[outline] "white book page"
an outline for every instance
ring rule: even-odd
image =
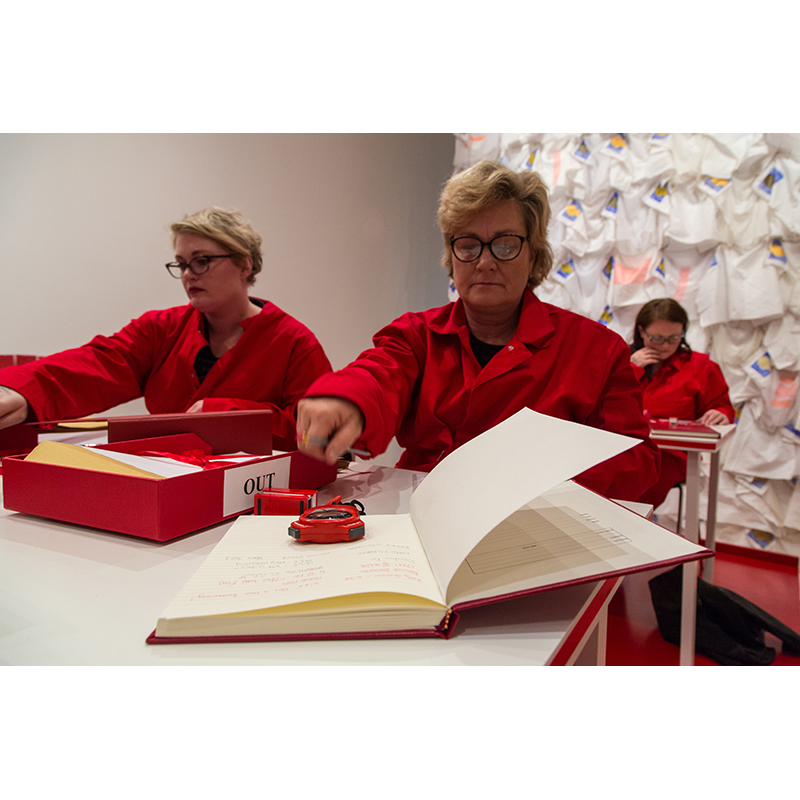
[[[701,552],[706,549],[660,527],[631,511],[569,480],[532,500],[493,529],[469,554],[452,579],[447,594],[448,605],[527,589],[557,585],[576,580],[585,580],[622,570],[635,569]]]
[[[362,540],[330,544],[300,543],[288,535],[288,528],[297,516],[246,516],[238,518],[201,566],[161,616],[165,619],[245,612],[357,593],[393,592],[418,596],[445,606],[443,594],[437,584],[409,514],[398,515],[365,515],[365,536]]]
[[[435,468],[415,491],[410,502],[411,514],[440,586],[447,587],[459,566],[480,540],[496,526],[531,499],[593,466],[639,444],[640,440],[540,414],[526,408],[452,452]]]

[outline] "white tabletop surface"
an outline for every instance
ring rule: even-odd
[[[231,665],[240,664],[317,665],[514,665],[546,663],[592,592],[595,584],[556,590],[464,612],[451,639],[407,639],[164,645],[147,645],[145,641],[163,610],[215,546],[232,522],[224,523],[165,544],[6,511],[0,508],[0,663],[24,665]],[[407,512],[409,495],[425,474],[354,464],[338,481],[319,494],[321,502],[334,494],[364,502],[367,513]]]

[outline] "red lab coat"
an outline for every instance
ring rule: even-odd
[[[657,479],[659,451],[649,438],[649,429],[642,414],[641,390],[631,368],[629,351],[622,338],[598,323],[540,301],[526,289],[517,330],[511,342],[482,369],[473,355],[462,301],[402,316],[373,336],[374,348],[366,351],[346,368],[323,376],[313,384],[307,396],[338,396],[352,401],[363,411],[366,423],[359,445],[376,455],[384,451],[394,435],[405,450],[396,466],[429,472],[443,456],[527,406],[544,414],[643,439],[643,443],[583,473],[577,479],[585,486],[613,498],[636,500]]]
[[[238,342],[214,364],[201,385],[194,372],[194,361],[199,350],[207,344],[203,315],[188,305],[144,313],[113,336],[96,336],[88,344],[40,359],[30,364],[0,369],[0,384],[20,392],[29,402],[32,412],[30,419],[61,419],[96,413],[142,396],[150,413],[180,413],[202,399],[204,411],[272,408],[275,448],[296,449],[294,405],[315,379],[332,368],[321,346],[310,330],[270,302],[265,302],[260,313],[241,322],[244,332]]]
[[[715,409],[725,414],[731,423],[734,419],[734,411],[729,396],[728,387],[720,367],[705,354],[678,351],[663,362],[652,378],[648,378],[644,369],[634,364],[632,366],[643,390],[643,405],[653,418],[666,418],[675,417],[686,420],[697,420],[708,410]],[[642,499],[656,508],[663,503],[668,493],[676,484],[685,480],[687,455],[682,451],[663,450],[661,469],[658,482],[646,492]]]

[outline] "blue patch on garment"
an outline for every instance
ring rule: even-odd
[[[574,273],[574,264],[572,259],[568,259],[570,260],[564,263],[558,268],[557,273],[560,276],[565,279],[571,277]]]
[[[774,187],[784,176],[777,168],[772,168],[759,185],[759,189],[769,195],[771,195]]]
[[[728,179],[717,178],[707,177],[704,181],[704,185],[709,188],[718,193],[724,189],[728,185],[729,181]]]
[[[572,221],[576,220],[582,212],[582,208],[581,204],[578,200],[574,199],[567,207],[563,213],[562,216]]]
[[[765,531],[752,529],[747,534],[747,538],[751,540],[755,544],[762,549],[765,549],[771,545],[775,539],[774,535]]]
[[[771,363],[768,352],[756,360],[751,366],[756,372],[765,377],[770,375],[771,371]]]
[[[651,199],[659,203],[661,203],[668,195],[668,181],[663,184],[659,184],[651,195]]]
[[[774,238],[771,243],[769,253],[769,260],[778,262],[782,264],[786,264],[787,260],[785,252],[782,246],[782,242],[780,238]]]
[[[577,149],[575,150],[574,155],[579,158],[585,161],[590,156],[590,152],[586,144],[585,140],[582,139]]]
[[[624,134],[615,134],[612,138],[606,147],[618,153],[623,151],[627,146],[627,141]]]

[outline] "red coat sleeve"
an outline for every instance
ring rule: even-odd
[[[0,384],[16,390],[25,397],[31,408],[30,419],[62,419],[96,413],[142,396],[145,382],[155,360],[163,347],[166,332],[158,323],[160,312],[149,312],[130,323],[113,336],[96,336],[86,345],[51,355],[25,365],[0,370]]]
[[[413,391],[420,374],[420,366],[424,361],[419,354],[424,353],[425,345],[405,316],[398,319],[378,332],[373,339],[375,347],[361,353],[356,360],[342,370],[322,376],[310,387],[309,396],[331,396],[346,399],[358,406],[365,418],[365,430],[356,445],[376,455],[384,452],[397,432],[409,409]]]
[[[725,414],[729,422],[734,422],[735,412],[729,397],[729,388],[720,367],[709,358],[705,371],[705,390],[698,399],[698,418],[702,416],[705,412],[713,409]]]
[[[629,351],[620,340],[620,346],[609,354],[605,383],[594,409],[586,420],[585,424],[641,439],[641,443],[623,453],[593,467],[575,478],[577,482],[609,498],[636,501],[657,481],[660,469],[661,458],[659,448],[650,438],[650,430],[644,418],[642,408],[642,393],[629,359]]]

